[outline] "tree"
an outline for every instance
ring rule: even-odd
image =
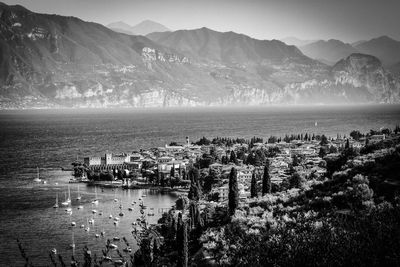
[[[189,190],[188,197],[191,201],[192,200],[198,201],[200,199],[201,195],[201,190],[198,182],[192,182]]]
[[[256,175],[254,171],[252,175],[251,186],[251,198],[257,197],[257,186]]]
[[[349,139],[346,140],[345,149],[349,149],[350,147]]]
[[[327,153],[326,154],[326,149],[323,148],[325,147],[320,147],[319,153],[319,157],[321,158],[325,157]]]
[[[229,182],[228,202],[229,209],[229,213],[231,216],[234,215],[235,211],[238,206],[239,197],[238,192],[237,172],[235,168],[232,168],[230,173]]]
[[[292,166],[295,167],[299,165],[299,160],[296,154],[294,154],[292,160]]]
[[[262,195],[264,195],[268,193],[271,193],[271,179],[269,173],[269,163],[268,160],[264,167],[263,181],[262,184]]]
[[[328,140],[326,136],[323,134],[321,137],[320,145],[323,146],[328,144]]]
[[[237,159],[236,154],[232,149],[230,156],[230,162],[234,162],[232,163],[237,164]]]
[[[178,216],[177,230],[176,237],[176,242],[178,254],[178,259],[177,266],[182,267],[186,267],[188,264],[188,238],[187,227],[187,223],[183,221],[182,217],[182,213],[179,213]]]
[[[265,159],[265,155],[263,151],[259,149],[255,152],[254,165],[257,166],[262,166],[264,163]]]
[[[192,183],[195,182],[197,183],[199,180],[200,174],[198,169],[196,168],[191,168],[188,173],[188,179],[191,180]]]
[[[211,169],[210,169],[209,173],[210,174],[205,177],[203,189],[206,193],[207,192],[211,191],[213,185],[217,179],[217,174],[215,170]]]
[[[350,135],[353,139],[358,141],[361,137],[362,137],[364,136],[360,133],[361,132],[357,130],[353,130],[350,134]]]
[[[289,179],[290,187],[293,188],[301,188],[303,183],[303,180],[300,175],[296,172],[294,173],[293,173],[291,177]]]
[[[191,229],[194,229],[201,230],[204,224],[201,216],[200,215],[200,211],[198,203],[199,202],[191,201],[189,206],[189,210],[190,224]]]

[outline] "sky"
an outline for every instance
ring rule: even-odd
[[[7,4],[19,4],[35,12],[79,17],[84,20],[100,23],[106,25],[112,22],[121,21],[131,25],[135,25],[146,19],[158,22],[173,30],[207,27],[219,31],[233,31],[245,34],[258,39],[281,39],[287,37],[296,37],[304,40],[327,39],[337,39],[347,42],[366,40],[384,35],[400,40],[400,0],[0,0]]]

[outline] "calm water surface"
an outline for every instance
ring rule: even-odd
[[[347,134],[355,128],[363,132],[384,127],[392,127],[400,123],[400,105],[371,106],[357,106],[279,107],[236,109],[219,108],[150,110],[142,111],[129,109],[117,110],[56,110],[4,111],[0,112],[0,252],[0,266],[6,266],[12,264],[18,266],[23,265],[15,239],[19,237],[34,265],[48,265],[48,251],[55,246],[68,264],[73,251],[68,249],[73,233],[76,245],[75,255],[81,256],[82,248],[86,244],[100,257],[106,238],[98,239],[93,235],[104,229],[108,238],[115,236],[125,236],[130,243],[134,244],[131,224],[139,215],[137,207],[132,213],[127,210],[131,202],[137,200],[142,194],[146,194],[145,202],[149,207],[160,208],[170,207],[176,199],[177,195],[139,190],[121,191],[115,192],[110,189],[99,193],[100,202],[96,209],[105,212],[102,216],[94,215],[95,223],[88,234],[78,226],[93,216],[90,212],[93,208],[90,202],[94,197],[94,189],[81,185],[83,211],[75,209],[79,203],[75,201],[77,185],[71,185],[73,214],[69,216],[61,209],[53,209],[56,193],[63,200],[71,173],[59,171],[59,166],[69,166],[73,160],[89,155],[100,155],[106,152],[128,152],[142,148],[162,146],[173,141],[183,142],[187,135],[192,140],[198,140],[202,135],[210,138],[220,136],[249,138],[256,136],[267,138],[271,135],[280,135],[295,133],[313,133],[334,136],[338,133]],[[125,214],[117,228],[107,216],[119,214],[118,206],[113,200],[116,196],[122,200]],[[38,185],[31,182],[36,175],[36,166],[40,166],[42,175],[48,181],[48,185]],[[76,221],[78,227],[73,229],[69,226],[71,220]],[[151,222],[155,222],[159,216],[150,217]]]

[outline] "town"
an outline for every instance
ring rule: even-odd
[[[331,255],[338,265],[352,261],[354,255],[342,255],[342,249],[349,250],[361,242],[371,250],[378,241],[380,246],[390,249],[384,239],[380,240],[379,233],[389,234],[398,229],[397,211],[400,201],[400,185],[396,171],[400,169],[400,127],[396,126],[394,130],[383,128],[363,133],[355,129],[348,135],[329,136],[305,133],[286,135],[282,137],[271,136],[266,140],[257,136],[250,139],[219,137],[208,139],[204,137],[191,143],[188,136],[183,144],[172,142],[162,147],[119,154],[106,153],[102,156],[84,158],[83,162],[74,162],[74,182],[82,181],[94,186],[107,187],[121,187],[127,189],[147,188],[178,192],[179,197],[172,208],[163,213],[157,224],[152,224],[145,228],[141,238],[137,240],[139,249],[135,252],[131,262],[141,265],[168,265],[173,261],[179,266],[187,266],[193,263],[209,266],[222,265],[243,265],[261,266],[267,261],[278,266],[303,265],[303,258],[282,257],[282,252],[286,255],[313,255],[321,252],[322,258],[313,258],[316,266],[322,265]],[[381,257],[378,250],[369,257],[375,259]],[[385,229],[376,229],[381,223],[385,225]],[[366,235],[372,242],[364,242]]]
[[[107,153],[103,156],[97,156],[85,157],[83,162],[74,162],[74,177],[69,182],[88,182],[93,185],[129,188],[148,188],[157,187],[161,189],[180,190],[188,193],[192,180],[191,173],[195,172],[196,178],[204,192],[209,192],[210,199],[220,202],[226,202],[228,197],[228,184],[229,174],[232,168],[237,169],[237,175],[240,199],[250,198],[252,177],[255,176],[257,184],[261,186],[263,174],[267,170],[271,180],[271,188],[272,192],[280,191],[280,187],[286,183],[294,176],[302,180],[310,180],[310,178],[323,178],[327,171],[327,158],[337,155],[347,147],[351,147],[359,151],[367,144],[372,144],[390,138],[391,134],[390,129],[384,129],[379,132],[371,131],[366,137],[358,131],[353,131],[348,137],[339,135],[334,138],[323,135],[307,134],[287,135],[282,138],[271,136],[266,142],[261,138],[254,137],[249,140],[241,139],[221,138],[217,137],[210,141],[204,137],[194,143],[190,142],[187,136],[183,145],[173,142],[164,146],[150,149],[118,154]],[[396,128],[392,135],[398,133],[400,129]]]

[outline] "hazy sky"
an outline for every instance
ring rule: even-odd
[[[219,31],[233,31],[245,34],[260,39],[276,39],[293,36],[303,39],[327,39],[334,38],[349,42],[377,37],[385,34],[400,41],[400,0],[0,0],[8,4],[20,4],[35,12],[75,16],[87,21],[97,22],[105,25],[112,22],[121,21],[134,25],[146,19],[154,20],[173,30],[199,28],[204,26]]]

